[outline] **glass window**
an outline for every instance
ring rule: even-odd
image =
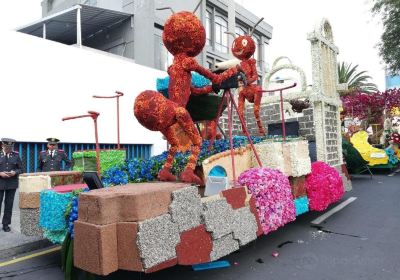
[[[211,40],[212,34],[211,30],[212,22],[212,12],[208,10],[206,12],[206,44],[211,46],[212,44],[212,38]]]
[[[220,16],[216,16],[215,19],[215,49],[223,53],[228,53],[228,41],[226,32],[228,31],[227,25],[228,26],[227,20]]]
[[[258,37],[254,36],[252,36],[253,39],[255,43],[256,48],[254,53],[253,57],[257,62],[257,67],[259,67],[261,63],[259,55],[259,49],[260,39]]]
[[[235,28],[235,32],[237,36],[242,36],[246,34],[246,32],[244,28],[237,26]]]

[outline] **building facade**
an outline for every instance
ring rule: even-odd
[[[42,20],[36,23],[36,35],[28,28],[19,31],[38,36],[48,36],[52,33],[59,33],[54,40],[70,44],[80,44],[84,46],[108,52],[131,59],[139,64],[165,71],[171,63],[173,58],[164,47],[162,40],[163,24],[172,12],[168,10],[157,10],[157,8],[170,7],[176,12],[184,10],[193,11],[199,2],[198,0],[187,0],[183,1],[177,0],[42,0]],[[202,65],[211,69],[214,64],[233,58],[230,48],[234,40],[224,32],[233,32],[239,35],[248,34],[259,18],[232,0],[208,0],[202,2],[196,12],[197,16],[201,19],[206,30],[207,38],[206,45],[203,52],[197,58]],[[257,26],[253,35],[257,47],[254,57],[257,61],[257,67],[260,79],[266,73],[267,46],[272,36],[272,27],[264,21]],[[78,25],[82,25],[81,40],[67,40],[60,35],[64,33],[66,38]],[[65,18],[66,13],[74,14],[73,7],[81,6],[80,13],[82,18],[74,20],[73,16]],[[122,15],[109,22],[105,15],[110,14],[109,19],[113,16],[112,13]],[[86,33],[88,26],[98,25],[98,28]],[[90,12],[91,9],[97,9],[98,13]],[[53,17],[58,19],[49,24]],[[89,15],[85,17],[85,13]]]

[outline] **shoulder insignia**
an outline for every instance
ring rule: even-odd
[[[64,150],[60,149],[58,149],[58,152],[66,152]]]

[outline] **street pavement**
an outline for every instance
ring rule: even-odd
[[[366,175],[353,178],[353,190],[345,195],[344,200],[350,197],[358,197],[355,201],[330,217],[322,223],[317,228],[312,226],[311,222],[324,213],[318,212],[313,212],[302,215],[297,220],[274,232],[258,239],[239,251],[223,259],[231,262],[231,267],[204,271],[193,271],[190,266],[177,266],[151,274],[138,273],[123,271],[119,271],[106,277],[98,277],[98,279],[183,279],[187,280],[194,279],[220,280],[237,279],[266,279],[270,280],[295,279],[307,279],[325,280],[348,279],[388,280],[399,279],[400,265],[400,213],[399,209],[400,187],[400,173],[392,177],[384,175],[375,175],[372,180]],[[0,263],[0,279],[45,279],[63,280],[64,276],[60,269],[60,254],[57,252],[33,258],[7,265]]]

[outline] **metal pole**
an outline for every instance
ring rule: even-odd
[[[282,130],[283,142],[287,141],[286,140],[286,136],[285,123],[284,111],[283,104],[283,99],[282,90],[280,90],[280,102],[281,108],[280,108],[282,120]]]
[[[82,46],[82,42],[81,27],[81,9],[80,5],[77,9],[77,44],[80,48]]]
[[[98,136],[97,119],[100,114],[98,112],[92,111],[88,111],[88,113],[87,115],[83,115],[68,117],[63,118],[62,121],[70,120],[79,118],[90,117],[92,118],[94,122],[95,132],[95,137],[96,157],[96,165],[98,174],[100,177],[100,148],[98,140]]]
[[[119,101],[119,97],[123,96],[124,95],[122,92],[118,91],[116,91],[116,95],[112,96],[100,96],[94,95],[91,97],[96,98],[116,98],[117,110],[117,149],[120,149],[120,126]]]
[[[98,115],[92,114],[92,117],[94,121],[95,132],[96,154],[96,163],[98,175],[100,176],[100,148],[98,139],[98,135],[97,120]],[[96,113],[94,112],[93,112],[91,113]]]
[[[228,108],[228,124],[229,136],[230,148],[231,160],[232,168],[233,182],[233,186],[236,186],[236,180],[235,163],[233,146],[232,131],[232,116],[233,110],[232,112],[233,107],[231,102],[232,97],[231,95],[227,95],[228,99],[228,104],[227,102]],[[225,90],[228,91],[230,90]]]
[[[43,36],[42,34],[43,39],[46,39],[46,23],[43,23]]]
[[[120,116],[119,111],[119,96],[117,96],[117,124],[117,149],[120,149],[120,121],[119,114]]]

